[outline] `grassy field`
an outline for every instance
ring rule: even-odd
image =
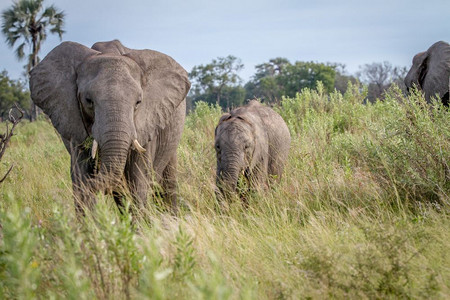
[[[419,94],[406,98],[394,87],[383,102],[364,105],[365,91],[352,85],[344,96],[338,93],[325,95],[320,84],[315,91],[305,90],[295,98],[283,100],[277,109],[289,125],[293,139],[288,164],[280,184],[263,194],[250,196],[247,210],[236,200],[226,212],[217,211],[214,196],[215,169],[214,128],[221,114],[221,110],[202,103],[188,117],[178,153],[180,215],[177,219],[161,211],[153,204],[138,220],[117,211],[111,198],[99,196],[97,208],[82,220],[77,220],[74,210],[69,169],[69,156],[51,124],[45,121],[21,124],[0,166],[0,176],[14,163],[15,167],[0,188],[0,298],[135,299],[242,299],[405,298],[448,299],[450,295],[450,115],[446,109],[436,104],[427,108]],[[159,199],[148,199],[156,204]]]

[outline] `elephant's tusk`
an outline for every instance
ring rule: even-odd
[[[142,153],[146,152],[146,149],[141,146],[137,140],[136,138],[133,142],[133,144],[135,148],[138,152]]]
[[[92,150],[91,155],[92,159],[95,159],[98,147],[98,143],[94,138],[92,147],[91,152]]]

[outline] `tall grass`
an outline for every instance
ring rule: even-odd
[[[109,196],[99,197],[96,208],[80,221],[75,217],[69,170],[70,159],[55,131],[47,121],[23,123],[0,165],[0,175],[14,162],[15,167],[0,188],[0,298],[50,298],[97,299],[136,298],[164,299],[385,298],[448,298],[450,294],[450,240],[449,199],[450,113],[439,104],[427,105],[418,93],[405,98],[397,88],[390,89],[384,102],[364,104],[366,90],[350,85],[346,94],[325,94],[320,83],[317,90],[305,90],[294,98],[285,98],[276,109],[286,121],[293,137],[289,159],[282,181],[264,193],[249,196],[247,209],[235,200],[227,212],[218,210],[214,194],[215,170],[214,129],[221,114],[221,109],[202,103],[188,116],[178,155],[180,215],[176,218],[151,207],[142,220],[133,218],[128,212],[120,213]]]

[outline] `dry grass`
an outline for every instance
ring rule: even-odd
[[[294,99],[284,99],[278,110],[289,125],[293,138],[289,160],[282,182],[263,194],[250,196],[248,210],[236,201],[227,212],[219,212],[214,197],[215,155],[213,147],[214,128],[221,114],[219,109],[202,104],[188,117],[182,141],[179,147],[179,190],[181,210],[178,219],[162,213],[153,205],[143,218],[132,223],[130,213],[119,214],[110,197],[99,197],[97,208],[82,221],[75,219],[69,170],[69,157],[51,125],[45,121],[21,124],[0,167],[0,173],[14,162],[16,166],[0,188],[0,222],[2,226],[0,246],[0,298],[52,298],[101,299],[132,298],[177,299],[390,298],[448,298],[450,294],[450,258],[448,252],[450,238],[448,161],[450,157],[450,114],[442,107],[424,108],[423,100],[418,94],[406,99],[394,88],[382,103],[363,105],[364,91],[352,85],[346,95],[335,94],[325,95],[320,84],[317,91],[306,90]]]

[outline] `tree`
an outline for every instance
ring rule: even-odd
[[[218,57],[217,59],[213,59],[212,62],[206,65],[195,66],[189,75],[189,77],[192,83],[191,96],[195,101],[200,98],[205,101],[213,104],[212,99],[214,99],[215,103],[224,107],[229,107],[230,99],[228,99],[228,104],[222,103],[221,98],[223,97],[226,90],[238,86],[242,79],[237,74],[244,66],[239,59],[234,56],[230,55],[226,57]]]
[[[28,56],[27,73],[40,61],[38,55],[41,48],[41,43],[46,40],[48,30],[54,34],[58,34],[59,38],[62,39],[64,20],[65,15],[63,11],[58,11],[55,6],[51,5],[44,9],[43,4],[43,0],[20,0],[13,3],[12,7],[2,12],[2,31],[6,38],[6,43],[13,48],[15,44],[20,41],[19,45],[15,50],[17,58],[21,61],[25,56],[25,46],[29,46],[32,50]],[[33,104],[33,118],[37,118],[37,109]]]
[[[277,57],[279,58],[270,59],[268,63],[265,63],[258,65],[255,66],[257,72],[256,73],[254,77],[255,79],[259,79],[265,77],[275,77],[284,73],[285,68],[290,65],[290,61],[285,58]]]
[[[30,96],[28,91],[24,83],[18,80],[16,81],[9,78],[6,71],[2,71],[0,74],[0,121],[2,121],[7,115],[11,107],[16,103],[24,109],[29,109],[30,100]]]
[[[353,85],[358,83],[358,79],[352,75],[351,75],[347,72],[345,64],[339,63],[332,63],[328,65],[334,68],[335,72],[335,76],[334,89],[343,94],[347,91],[348,84],[350,81]]]
[[[298,61],[293,65],[286,66],[286,71],[279,77],[284,87],[284,95],[291,97],[293,97],[304,88],[308,88],[312,89],[316,88],[317,81],[321,81],[328,92],[332,91],[334,87],[335,71],[333,67],[321,63],[307,62],[302,62]]]
[[[381,98],[385,91],[394,83],[398,85],[402,90],[406,90],[402,79],[406,76],[407,71],[406,67],[391,66],[393,65],[385,60],[384,62],[380,63],[365,64],[364,66],[359,66],[360,70],[356,74],[360,81],[368,85],[368,97],[369,101],[374,102],[377,98]]]
[[[315,88],[318,80],[322,82],[327,91],[332,91],[334,87],[335,77],[335,73],[334,66],[326,65],[322,63],[306,62],[302,62],[298,61],[292,64],[285,58],[275,58],[266,63],[261,64],[256,66],[257,72],[245,86],[248,98],[259,98],[264,102],[276,102],[283,96],[294,97],[296,93],[305,88]]]
[[[221,107],[225,108],[230,109],[241,106],[244,104],[246,92],[244,88],[243,87],[239,85],[240,86],[227,86],[223,89],[220,103]]]
[[[281,99],[283,88],[278,81],[278,77],[283,74],[286,68],[291,63],[285,58],[281,58],[279,57],[274,59],[270,59],[268,63],[265,63],[255,66],[256,70],[255,74],[249,82],[245,85],[246,93],[246,97],[250,99],[254,98],[258,98],[264,102],[275,102]]]

